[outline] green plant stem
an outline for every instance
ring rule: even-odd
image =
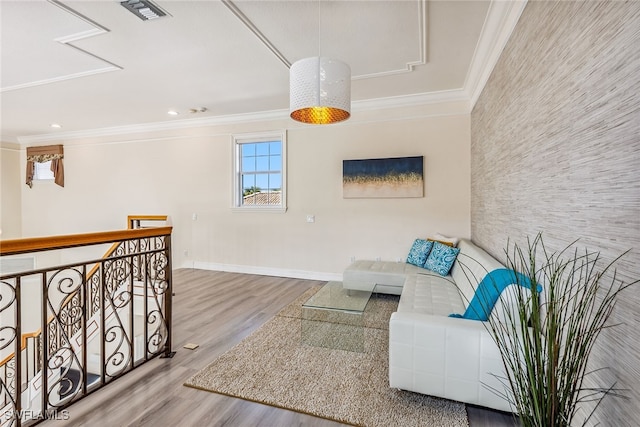
[[[532,290],[540,284],[543,288],[542,293],[530,292],[523,286],[516,286],[516,313],[507,311],[504,316],[490,316],[488,327],[500,352],[507,376],[501,380],[507,389],[493,391],[508,399],[524,426],[551,427],[571,425],[581,404],[595,401],[595,405],[584,421],[585,425],[605,397],[622,395],[613,385],[602,388],[584,388],[584,378],[596,371],[587,371],[588,360],[597,339],[603,330],[612,326],[608,322],[620,293],[640,280],[624,283],[616,278],[615,264],[625,253],[600,269],[601,261],[599,253],[571,251],[575,241],[559,252],[548,252],[542,239],[539,233],[524,249],[516,245],[506,245],[507,267],[521,273],[530,280]]]

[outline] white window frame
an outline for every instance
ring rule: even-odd
[[[286,131],[271,131],[239,134],[233,135],[232,140],[233,165],[232,170],[233,175],[232,202],[232,211],[237,212],[262,212],[285,213],[287,209],[287,148]],[[273,141],[277,139],[281,141],[281,161],[282,159],[281,174],[282,183],[281,190],[281,205],[242,205],[242,199],[241,160],[241,150],[242,144],[249,143],[255,143]]]

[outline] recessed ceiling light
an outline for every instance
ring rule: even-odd
[[[49,126],[52,128],[58,129],[63,127],[61,125],[56,123],[53,123]]]
[[[179,114],[180,113],[174,110],[169,110],[167,113],[167,114],[175,116]]]

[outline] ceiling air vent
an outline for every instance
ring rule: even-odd
[[[144,21],[156,19],[168,15],[160,7],[154,4],[148,0],[127,0],[119,3],[135,15]]]

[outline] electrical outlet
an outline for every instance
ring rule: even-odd
[[[315,221],[315,215],[309,214],[306,217],[306,222],[309,223],[314,223]]]
[[[183,252],[184,256],[188,256],[189,255],[189,251],[188,250],[184,250]]]
[[[192,216],[192,220],[195,221],[199,218],[198,217],[197,213],[193,213]]]
[[[377,261],[381,261],[381,257],[376,257],[375,260]]]
[[[355,262],[355,256],[351,256],[350,261],[351,263]]]

